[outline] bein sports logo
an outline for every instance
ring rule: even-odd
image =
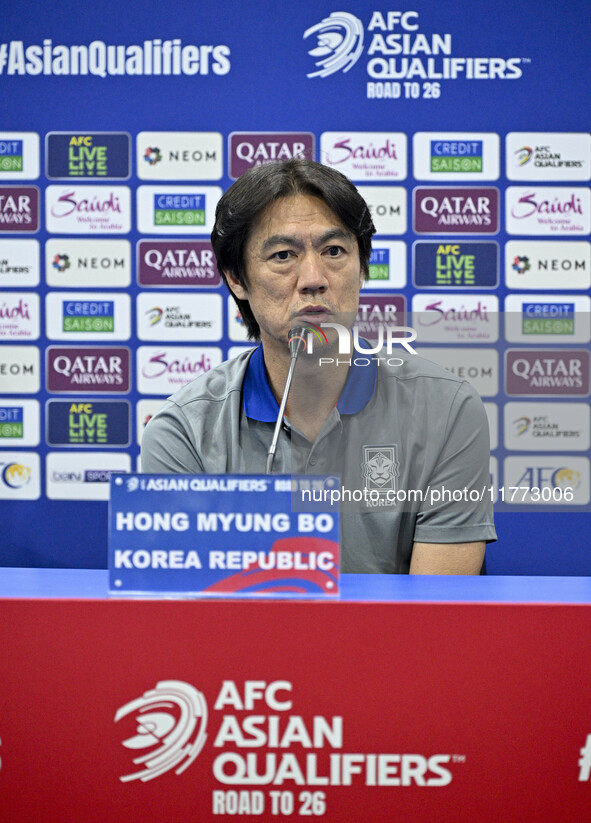
[[[307,39],[311,35],[316,35],[318,41],[317,46],[308,52],[311,57],[315,58],[315,63],[317,70],[307,74],[307,78],[318,77],[326,77],[338,71],[348,72],[360,57],[363,51],[364,32],[362,23],[358,18],[348,12],[334,12],[304,32],[303,39]]]
[[[140,697],[120,707],[115,714],[114,723],[133,713],[137,713],[134,718],[137,726],[135,735],[121,742],[129,750],[149,750],[133,759],[134,764],[142,766],[141,770],[120,777],[122,783],[138,779],[145,783],[173,769],[177,775],[185,771],[200,753],[207,738],[207,705],[203,694],[189,684],[181,681],[172,680],[158,682],[155,688],[147,691]]]

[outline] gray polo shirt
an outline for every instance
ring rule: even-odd
[[[490,488],[488,423],[482,402],[470,384],[421,357],[399,352],[390,357],[385,353],[366,357],[355,352],[343,392],[313,444],[285,418],[275,455],[274,474],[340,474],[344,500],[341,506],[341,571],[360,573],[409,573],[413,542],[452,543],[495,540]],[[209,371],[172,395],[147,425],[142,440],[142,471],[149,473],[263,474],[279,407],[267,380],[261,345]]]

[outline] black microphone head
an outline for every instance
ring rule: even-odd
[[[300,325],[291,328],[288,333],[288,345],[292,358],[297,357],[299,353],[307,348],[307,338],[308,330],[306,326]]]

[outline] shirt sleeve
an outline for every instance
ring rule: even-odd
[[[429,543],[452,543],[482,541],[491,542],[497,539],[494,524],[490,472],[490,445],[488,421],[482,401],[475,390],[468,382],[461,383],[450,407],[442,447],[429,481],[425,496],[416,520],[414,541]]]
[[[152,474],[167,473],[190,474],[200,474],[205,472],[202,463],[189,434],[189,427],[182,410],[169,400],[166,405],[149,421],[143,433],[141,445],[141,472]]]

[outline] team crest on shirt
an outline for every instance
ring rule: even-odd
[[[363,462],[361,466],[364,483],[364,488],[370,491],[381,493],[380,496],[385,496],[388,491],[396,491],[397,487],[396,481],[399,474],[398,445],[364,445],[363,450]]]

